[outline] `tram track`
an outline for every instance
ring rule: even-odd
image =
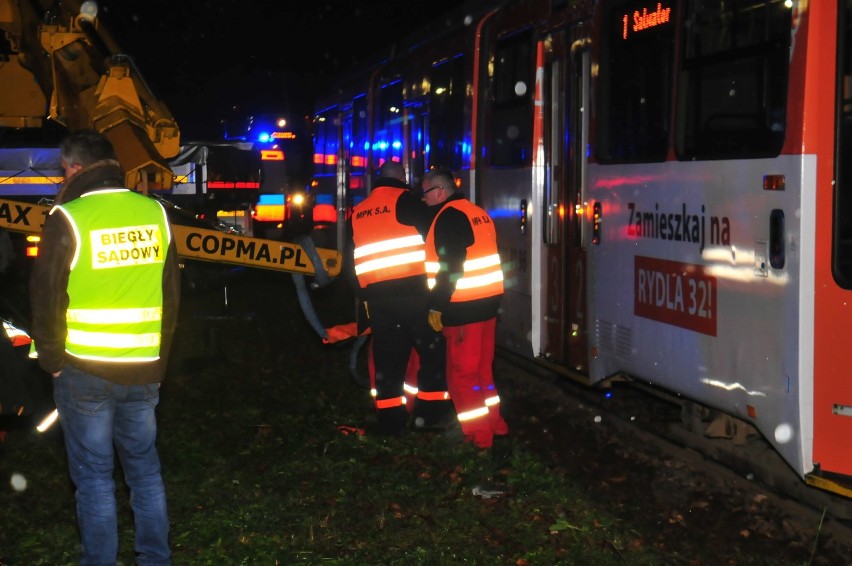
[[[663,473],[673,476],[672,467],[679,467],[678,479],[688,485],[673,489],[672,499],[701,487],[709,493],[691,496],[700,500],[721,500],[735,492],[740,501],[764,501],[776,510],[762,513],[787,529],[808,533],[806,537],[825,537],[834,542],[852,547],[852,500],[806,485],[760,435],[748,434],[740,444],[733,438],[709,438],[697,429],[694,405],[636,381],[616,380],[603,387],[589,387],[525,358],[500,349],[496,362],[496,373],[503,403],[513,422],[527,422],[523,414],[547,403],[551,407],[533,420],[542,428],[537,431],[524,430],[518,433],[525,441],[553,457],[596,459],[620,451],[630,451],[635,459],[648,468],[648,477],[653,478]],[[588,453],[581,452],[579,439],[587,440],[590,435],[606,438]],[[606,481],[606,476],[616,473],[603,467],[598,483]],[[558,428],[573,429],[565,434],[558,434]],[[535,438],[547,430],[540,444]]]

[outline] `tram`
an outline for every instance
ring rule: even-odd
[[[450,167],[465,195],[490,212],[496,224],[507,287],[498,326],[498,346],[593,385],[624,375],[759,432],[807,484],[852,498],[852,362],[847,355],[852,333],[852,2],[780,0],[506,0],[464,4],[341,78],[318,102],[314,116],[314,188],[334,199],[341,225],[352,205],[369,193],[372,174],[385,159],[402,161],[414,187],[428,167]]]

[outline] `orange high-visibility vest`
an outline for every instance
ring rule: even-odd
[[[451,296],[451,302],[464,302],[501,295],[504,291],[503,276],[497,245],[496,232],[493,221],[486,211],[465,199],[448,201],[432,222],[426,240],[426,267],[428,288],[432,289],[435,285],[437,275],[440,270],[439,258],[435,242],[435,223],[445,209],[450,207],[458,209],[466,215],[473,231],[474,244],[468,248],[462,276],[456,283],[454,292]]]
[[[398,200],[405,190],[393,187],[376,187],[367,199],[354,208],[352,216],[355,273],[361,288],[380,282],[425,274],[425,252],[423,239],[415,227],[401,224],[396,220],[396,209]]]

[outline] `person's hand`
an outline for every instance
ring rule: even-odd
[[[428,314],[428,321],[429,325],[435,332],[439,332],[443,329],[443,325],[441,320],[442,316],[441,312],[433,310],[430,310]]]

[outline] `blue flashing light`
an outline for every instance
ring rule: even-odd
[[[398,150],[402,147],[402,143],[399,141],[393,141],[392,144],[393,149]]]
[[[487,210],[488,214],[494,219],[504,219],[508,218],[511,219],[520,217],[520,212],[514,208],[496,208]]]
[[[605,398],[609,399],[613,397],[613,392],[611,391],[607,391],[604,395]]]
[[[271,137],[269,133],[265,132],[263,132],[258,135],[258,141],[265,143],[269,141],[270,141]]]

